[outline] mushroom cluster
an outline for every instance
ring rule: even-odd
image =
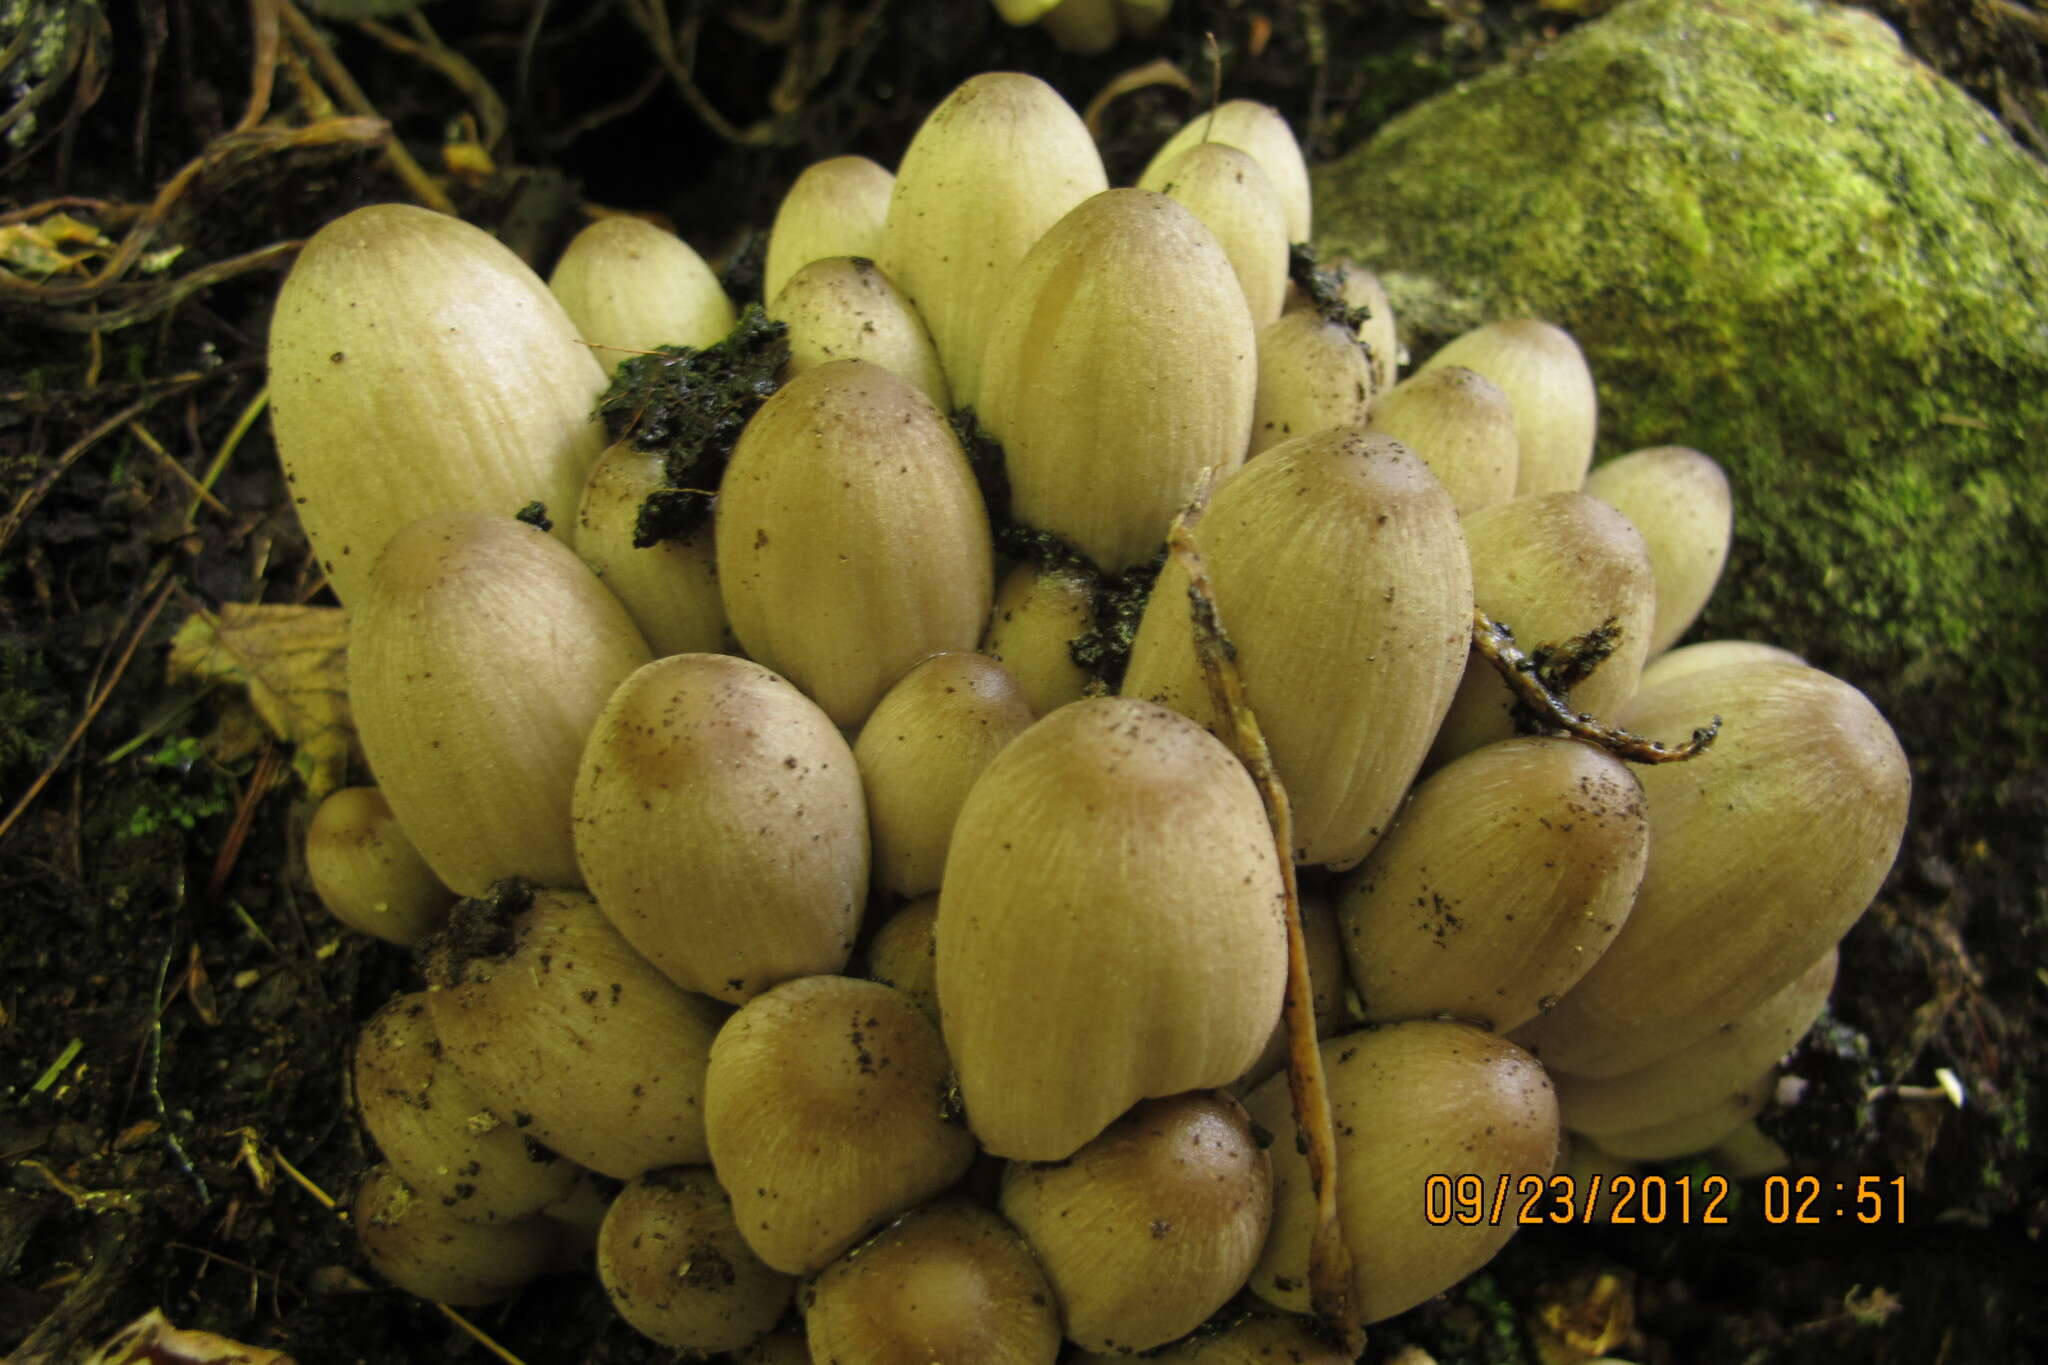
[[[841,1362],[1052,1362],[1069,1340],[1090,1358],[1175,1346],[1173,1360],[1349,1359],[1304,1313],[1350,1328],[1403,1312],[1486,1263],[1515,1221],[1429,1218],[1430,1177],[1548,1178],[1572,1129],[1619,1161],[1709,1149],[1755,1114],[1773,1066],[1826,1000],[1837,941],[1874,895],[1902,837],[1908,769],[1890,728],[1856,688],[1763,645],[1676,648],[1720,574],[1732,518],[1727,479],[1698,451],[1644,450],[1592,471],[1595,387],[1573,339],[1540,320],[1500,320],[1451,343],[1405,380],[1386,297],[1368,272],[1301,267],[1311,208],[1300,149],[1273,109],[1231,102],[1192,122],[1131,188],[1112,189],[1080,118],[1034,77],[970,79],[932,113],[894,173],[855,157],[812,166],[783,203],[767,253],[768,319],[740,317],[691,248],[645,221],[609,217],[578,237],[547,284],[476,228],[403,205],[359,209],[314,237],[282,290],[270,342],[277,445],[309,539],[351,618],[350,700],[375,787],[330,798],[307,844],[313,880],[339,918],[419,952],[425,982],[365,1025],[354,1067],[363,1120],[386,1159],[355,1203],[366,1254],[399,1285],[453,1304],[483,1303],[591,1256],[623,1319],[671,1348]],[[786,340],[779,383],[731,380],[739,334]],[[1658,744],[1713,717],[1720,735],[1684,763]]]

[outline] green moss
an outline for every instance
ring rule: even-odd
[[[1867,13],[1784,0],[1633,0],[1518,66],[1497,71],[1415,109],[1317,179],[1320,242],[1380,269],[1415,355],[1488,318],[1535,313],[1567,326],[1584,346],[1601,390],[1603,456],[1666,442],[1700,447],[1728,467],[1737,497],[1737,536],[1728,574],[1697,635],[1737,635],[1783,643],[1871,691],[1915,748],[1958,739],[2041,754],[2048,741],[2040,652],[2027,645],[2048,610],[2042,563],[2048,466],[2037,454],[2048,406],[2048,178],[1980,107],[1904,54],[1891,32]]]
[[[121,838],[140,839],[171,827],[191,831],[203,821],[228,811],[231,792],[227,780],[206,760],[199,739],[188,736],[167,741],[145,760],[149,767],[165,775],[163,780],[139,780],[132,788],[133,802],[123,823],[118,827]]]

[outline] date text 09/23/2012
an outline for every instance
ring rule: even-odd
[[[1491,1181],[1475,1174],[1432,1174],[1424,1182],[1423,1215],[1428,1224],[1555,1225],[1575,1223],[1725,1225],[1731,1222],[1730,1181],[1723,1175],[1515,1175],[1503,1173]],[[1833,1182],[1814,1175],[1778,1175],[1764,1177],[1761,1203],[1764,1223],[1775,1226],[1821,1226],[1831,1223],[1904,1224],[1906,1196],[1905,1177],[1868,1175]]]

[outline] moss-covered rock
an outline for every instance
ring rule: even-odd
[[[2048,176],[1980,106],[1903,52],[1893,32],[1866,12],[1791,0],[1633,0],[1551,46],[1409,111],[1320,175],[1315,187],[1322,251],[1348,253],[1380,270],[1417,358],[1457,330],[1525,312],[1565,325],[1584,346],[1601,390],[1602,457],[1665,442],[1702,448],[1728,467],[1737,497],[1737,545],[1721,589],[1695,635],[1744,635],[1790,646],[1871,691],[1916,752],[2013,744],[2035,760],[2048,751],[2041,631],[2048,620]]]

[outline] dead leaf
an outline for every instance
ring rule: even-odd
[[[278,1351],[248,1346],[207,1332],[177,1330],[159,1309],[153,1309],[120,1331],[82,1365],[295,1365],[292,1358]]]
[[[347,615],[345,609],[280,605],[227,604],[218,614],[201,611],[192,616],[174,636],[168,667],[171,679],[242,686],[262,721],[278,739],[295,747],[293,766],[315,802],[343,784],[354,734],[346,691]]]
[[[19,223],[0,226],[0,265],[19,275],[40,277],[83,272],[86,259],[109,252],[114,245],[92,225],[60,212],[35,223]]]

